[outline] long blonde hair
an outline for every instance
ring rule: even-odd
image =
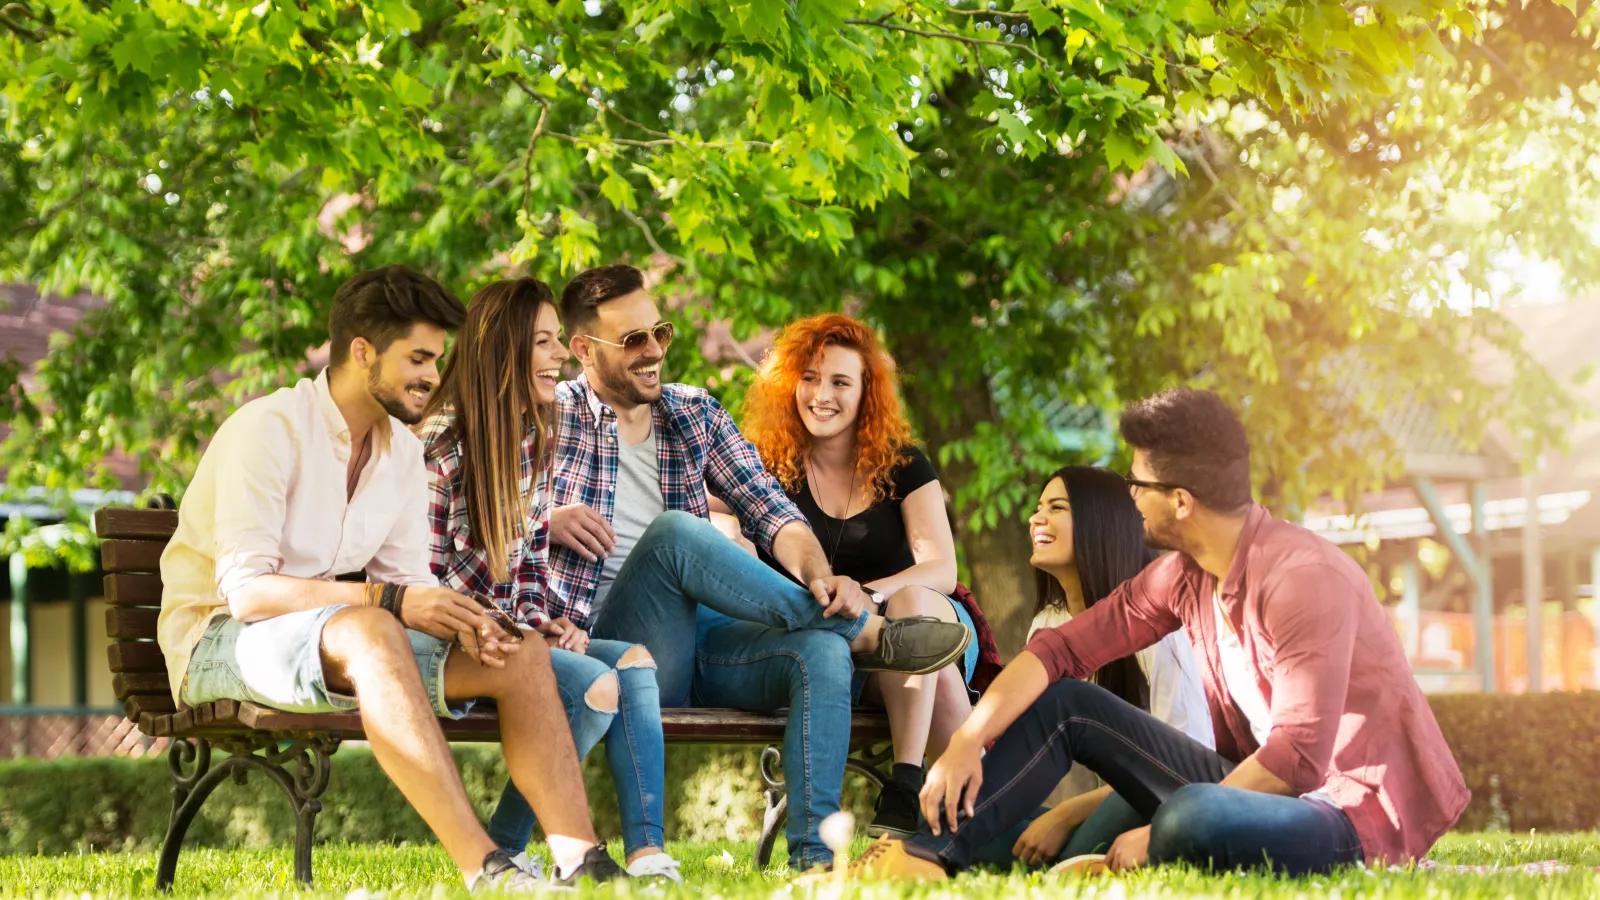
[[[523,278],[493,282],[479,290],[469,302],[466,319],[445,366],[440,385],[428,403],[425,414],[454,410],[454,424],[434,437],[426,452],[437,454],[454,442],[459,444],[464,500],[471,528],[470,544],[486,556],[495,582],[509,581],[508,548],[513,540],[526,540],[531,498],[520,490],[522,442],[529,428],[534,432],[534,471],[547,466],[549,412],[539,401],[532,358],[536,338],[535,323],[542,305],[557,309],[551,287],[539,280]]]

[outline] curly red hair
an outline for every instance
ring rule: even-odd
[[[869,489],[872,504],[880,502],[890,494],[893,472],[905,447],[911,443],[911,431],[899,400],[895,363],[870,327],[855,319],[836,312],[799,319],[783,329],[746,394],[742,430],[757,450],[766,468],[790,491],[796,491],[805,476],[805,459],[811,439],[796,406],[796,391],[801,378],[823,348],[832,345],[856,350],[863,360],[862,397],[856,421],[857,476]]]

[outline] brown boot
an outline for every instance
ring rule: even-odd
[[[836,873],[819,871],[803,875],[793,883],[800,887],[815,887],[837,880],[856,882],[885,880],[908,881],[943,881],[949,878],[942,864],[909,853],[905,841],[884,837],[869,847],[848,866],[841,879]]]

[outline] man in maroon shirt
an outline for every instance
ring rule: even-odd
[[[1040,632],[996,680],[927,777],[921,803],[929,824],[909,842],[880,841],[850,867],[859,876],[935,880],[970,866],[975,852],[1031,813],[1075,763],[1088,766],[1150,821],[1115,841],[1106,861],[1118,871],[1171,861],[1224,869],[1264,865],[1293,876],[1358,863],[1402,863],[1423,856],[1466,806],[1470,795],[1362,568],[1329,542],[1297,526],[1276,520],[1251,500],[1248,443],[1237,417],[1216,394],[1176,388],[1142,401],[1124,412],[1120,431],[1135,453],[1129,485],[1145,521],[1146,540],[1168,552],[1108,598],[1059,628]],[[1185,625],[1201,666],[1216,735],[1216,752],[1085,680],[1102,665],[1149,645]]]

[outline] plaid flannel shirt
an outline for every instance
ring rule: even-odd
[[[431,532],[431,568],[442,585],[462,593],[480,593],[490,597],[519,622],[535,626],[550,619],[545,603],[549,538],[549,510],[546,472],[535,472],[533,457],[535,436],[531,428],[523,441],[519,490],[531,499],[526,538],[508,546],[507,564],[510,581],[494,582],[486,555],[472,546],[470,517],[465,503],[459,442],[436,440],[455,422],[453,410],[429,416],[418,429],[430,478],[429,509]]]
[[[657,445],[664,508],[709,518],[708,491],[726,503],[737,515],[746,536],[769,555],[777,532],[791,521],[807,522],[773,475],[765,471],[756,450],[745,440],[724,408],[704,390],[680,384],[666,384],[661,399],[652,405],[652,425]],[[614,521],[618,461],[616,416],[582,377],[558,386],[552,504],[556,507],[579,503],[592,507],[609,522]],[[547,599],[550,615],[565,616],[580,627],[587,627],[603,565],[601,560],[590,562],[558,543],[550,548],[550,578]]]

